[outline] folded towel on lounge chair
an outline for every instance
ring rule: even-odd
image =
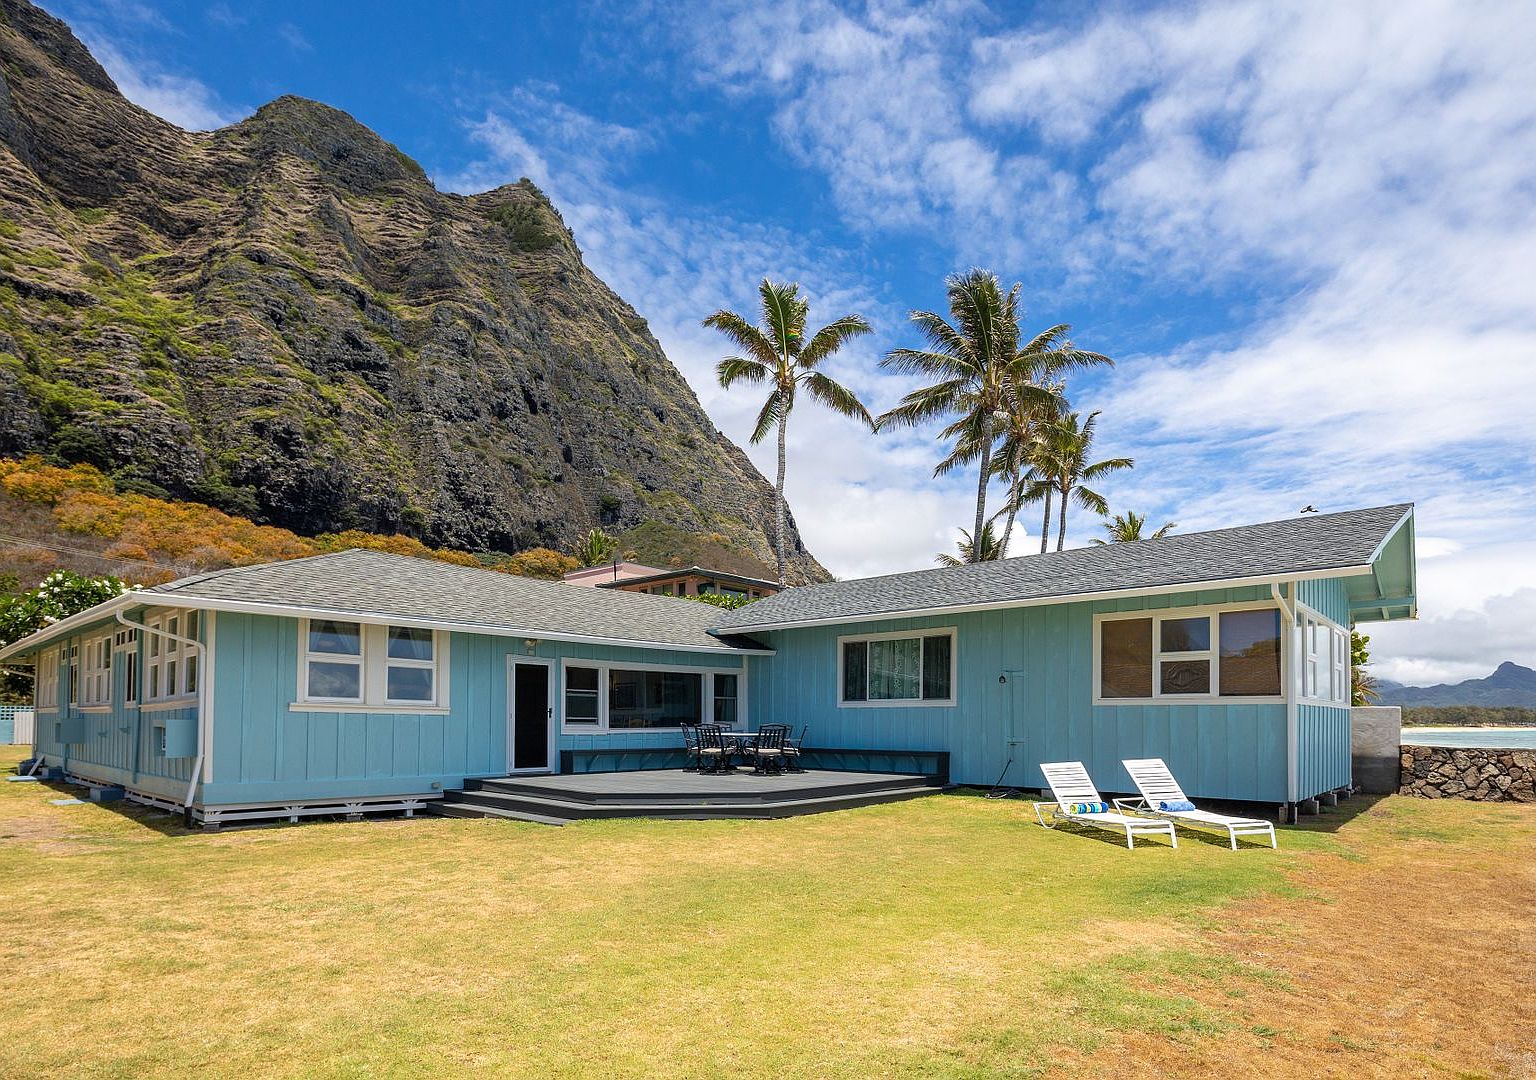
[[[1161,800],[1157,805],[1160,810],[1166,812],[1184,812],[1196,810],[1195,806],[1191,801],[1187,800]]]
[[[1063,812],[1071,814],[1089,814],[1108,813],[1113,808],[1106,802],[1074,802],[1065,804],[1062,808]]]

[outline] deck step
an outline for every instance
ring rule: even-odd
[[[490,790],[486,788],[447,793],[434,811],[451,817],[490,816],[559,822],[594,819],[641,817],[695,820],[728,819],[773,819],[908,800],[938,793],[944,789],[928,783],[912,783],[910,779],[902,786],[879,785],[835,794],[818,793],[770,800],[717,802],[674,794],[664,802],[658,799],[599,803],[565,797],[564,793]]]
[[[555,826],[567,825],[571,819],[554,817],[499,807],[475,806],[460,805],[444,800],[438,800],[428,808],[428,812],[440,816],[454,818],[499,818]]]
[[[684,802],[697,805],[746,806],[797,799],[864,794],[881,790],[894,790],[933,784],[929,778],[911,774],[893,774],[887,777],[853,776],[842,782],[811,787],[795,783],[795,773],[780,778],[783,786],[753,786],[734,791],[717,788],[698,792],[657,785],[654,790],[646,790],[638,785],[615,791],[586,790],[561,784],[566,777],[551,782],[531,777],[473,778],[466,780],[464,791],[559,799],[563,801],[601,806]],[[765,779],[743,773],[741,781]],[[728,785],[733,781],[728,777],[720,777],[721,784]],[[685,774],[691,779],[700,774]]]

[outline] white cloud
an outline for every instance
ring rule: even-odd
[[[109,42],[95,37],[87,37],[87,43],[92,53],[130,101],[187,130],[212,130],[238,121],[251,110],[229,105],[210,87],[196,78],[164,71],[150,62],[129,56]]]
[[[309,52],[313,50],[313,46],[307,37],[297,25],[291,22],[282,22],[277,28],[277,34],[293,52]]]
[[[875,7],[855,17],[810,0],[764,13],[750,7],[729,16],[725,37],[742,51],[710,77],[775,103],[777,132],[807,164],[819,167],[848,219],[867,228],[913,225],[954,238],[954,253],[1055,276],[1086,302],[1122,281],[1144,295],[1273,282],[1273,313],[1220,340],[1191,340],[1168,355],[1131,357],[1105,386],[1104,442],[1138,457],[1138,470],[1107,485],[1111,499],[1196,528],[1291,514],[1306,502],[1331,507],[1417,498],[1422,527],[1461,549],[1457,558],[1423,558],[1423,624],[1377,632],[1415,670],[1495,663],[1527,641],[1512,624],[1536,625],[1531,550],[1499,539],[1536,534],[1536,429],[1528,415],[1536,396],[1536,174],[1536,72],[1523,53],[1536,32],[1536,11],[1524,5],[1423,2],[1328,5],[1240,2],[1112,11],[1072,28],[1017,27],[971,40],[973,25],[945,6]],[[782,31],[764,62],[751,29],[772,19]],[[1071,237],[1071,254],[1049,254],[1060,237]]]
[[[1168,325],[1213,328],[1155,355],[1093,341],[1125,359],[1113,377],[1091,380],[1080,405],[1104,408],[1102,452],[1134,454],[1139,468],[1105,485],[1112,502],[1191,529],[1290,515],[1308,502],[1326,508],[1412,499],[1420,503],[1422,624],[1376,629],[1382,673],[1458,673],[1530,647],[1522,626],[1536,625],[1535,531],[1536,274],[1536,69],[1523,54],[1536,32],[1536,8],[1423,0],[1333,5],[1224,2],[1084,14],[1080,25],[1045,29],[966,2],[875,3],[850,13],[825,0],[789,0],[770,9],[744,2],[669,26],[700,81],[734,103],[768,106],[772,133],[794,161],[820,175],[845,225],[875,240],[916,234],[947,249],[956,266],[979,260],[1032,283],[1034,308],[1133,299],[1182,309]],[[848,307],[877,319],[892,335],[852,354],[840,372],[883,406],[906,387],[863,370],[898,333],[905,305],[846,253],[811,256],[770,225],[649,203],[622,191],[623,154],[573,161],[549,132],[512,131],[485,169],[542,168],[596,268],[642,308],[720,426],[740,441],[754,405],[714,389],[709,369],[720,347],[695,325],[705,310],[751,304],[751,283],[763,272],[799,277],[826,318]],[[790,494],[811,547],[839,574],[926,566],[968,514],[969,484],[928,479],[937,452],[923,432],[878,442],[814,411],[796,418],[794,455],[817,462],[791,471]],[[1189,309],[1211,295],[1251,298],[1249,321],[1232,328],[1227,311]],[[1071,537],[1081,543],[1093,523],[1079,517]]]

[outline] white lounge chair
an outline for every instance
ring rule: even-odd
[[[1033,803],[1037,819],[1042,826],[1051,829],[1056,821],[1070,821],[1078,824],[1124,833],[1128,848],[1133,848],[1135,835],[1165,835],[1173,848],[1177,848],[1177,838],[1172,822],[1123,813],[1113,809],[1100,795],[1080,761],[1058,763],[1044,763],[1040,767],[1056,801]]]
[[[1116,799],[1115,804],[1119,809],[1152,816],[1189,827],[1225,831],[1232,849],[1236,850],[1239,836],[1267,837],[1272,847],[1277,848],[1277,838],[1273,824],[1262,819],[1244,818],[1195,809],[1162,759],[1135,759],[1122,762],[1142,796],[1138,799]]]

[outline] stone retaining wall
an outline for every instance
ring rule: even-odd
[[[1400,756],[1400,794],[1431,798],[1455,798],[1486,801],[1536,802],[1536,750],[1438,747],[1403,745]]]

